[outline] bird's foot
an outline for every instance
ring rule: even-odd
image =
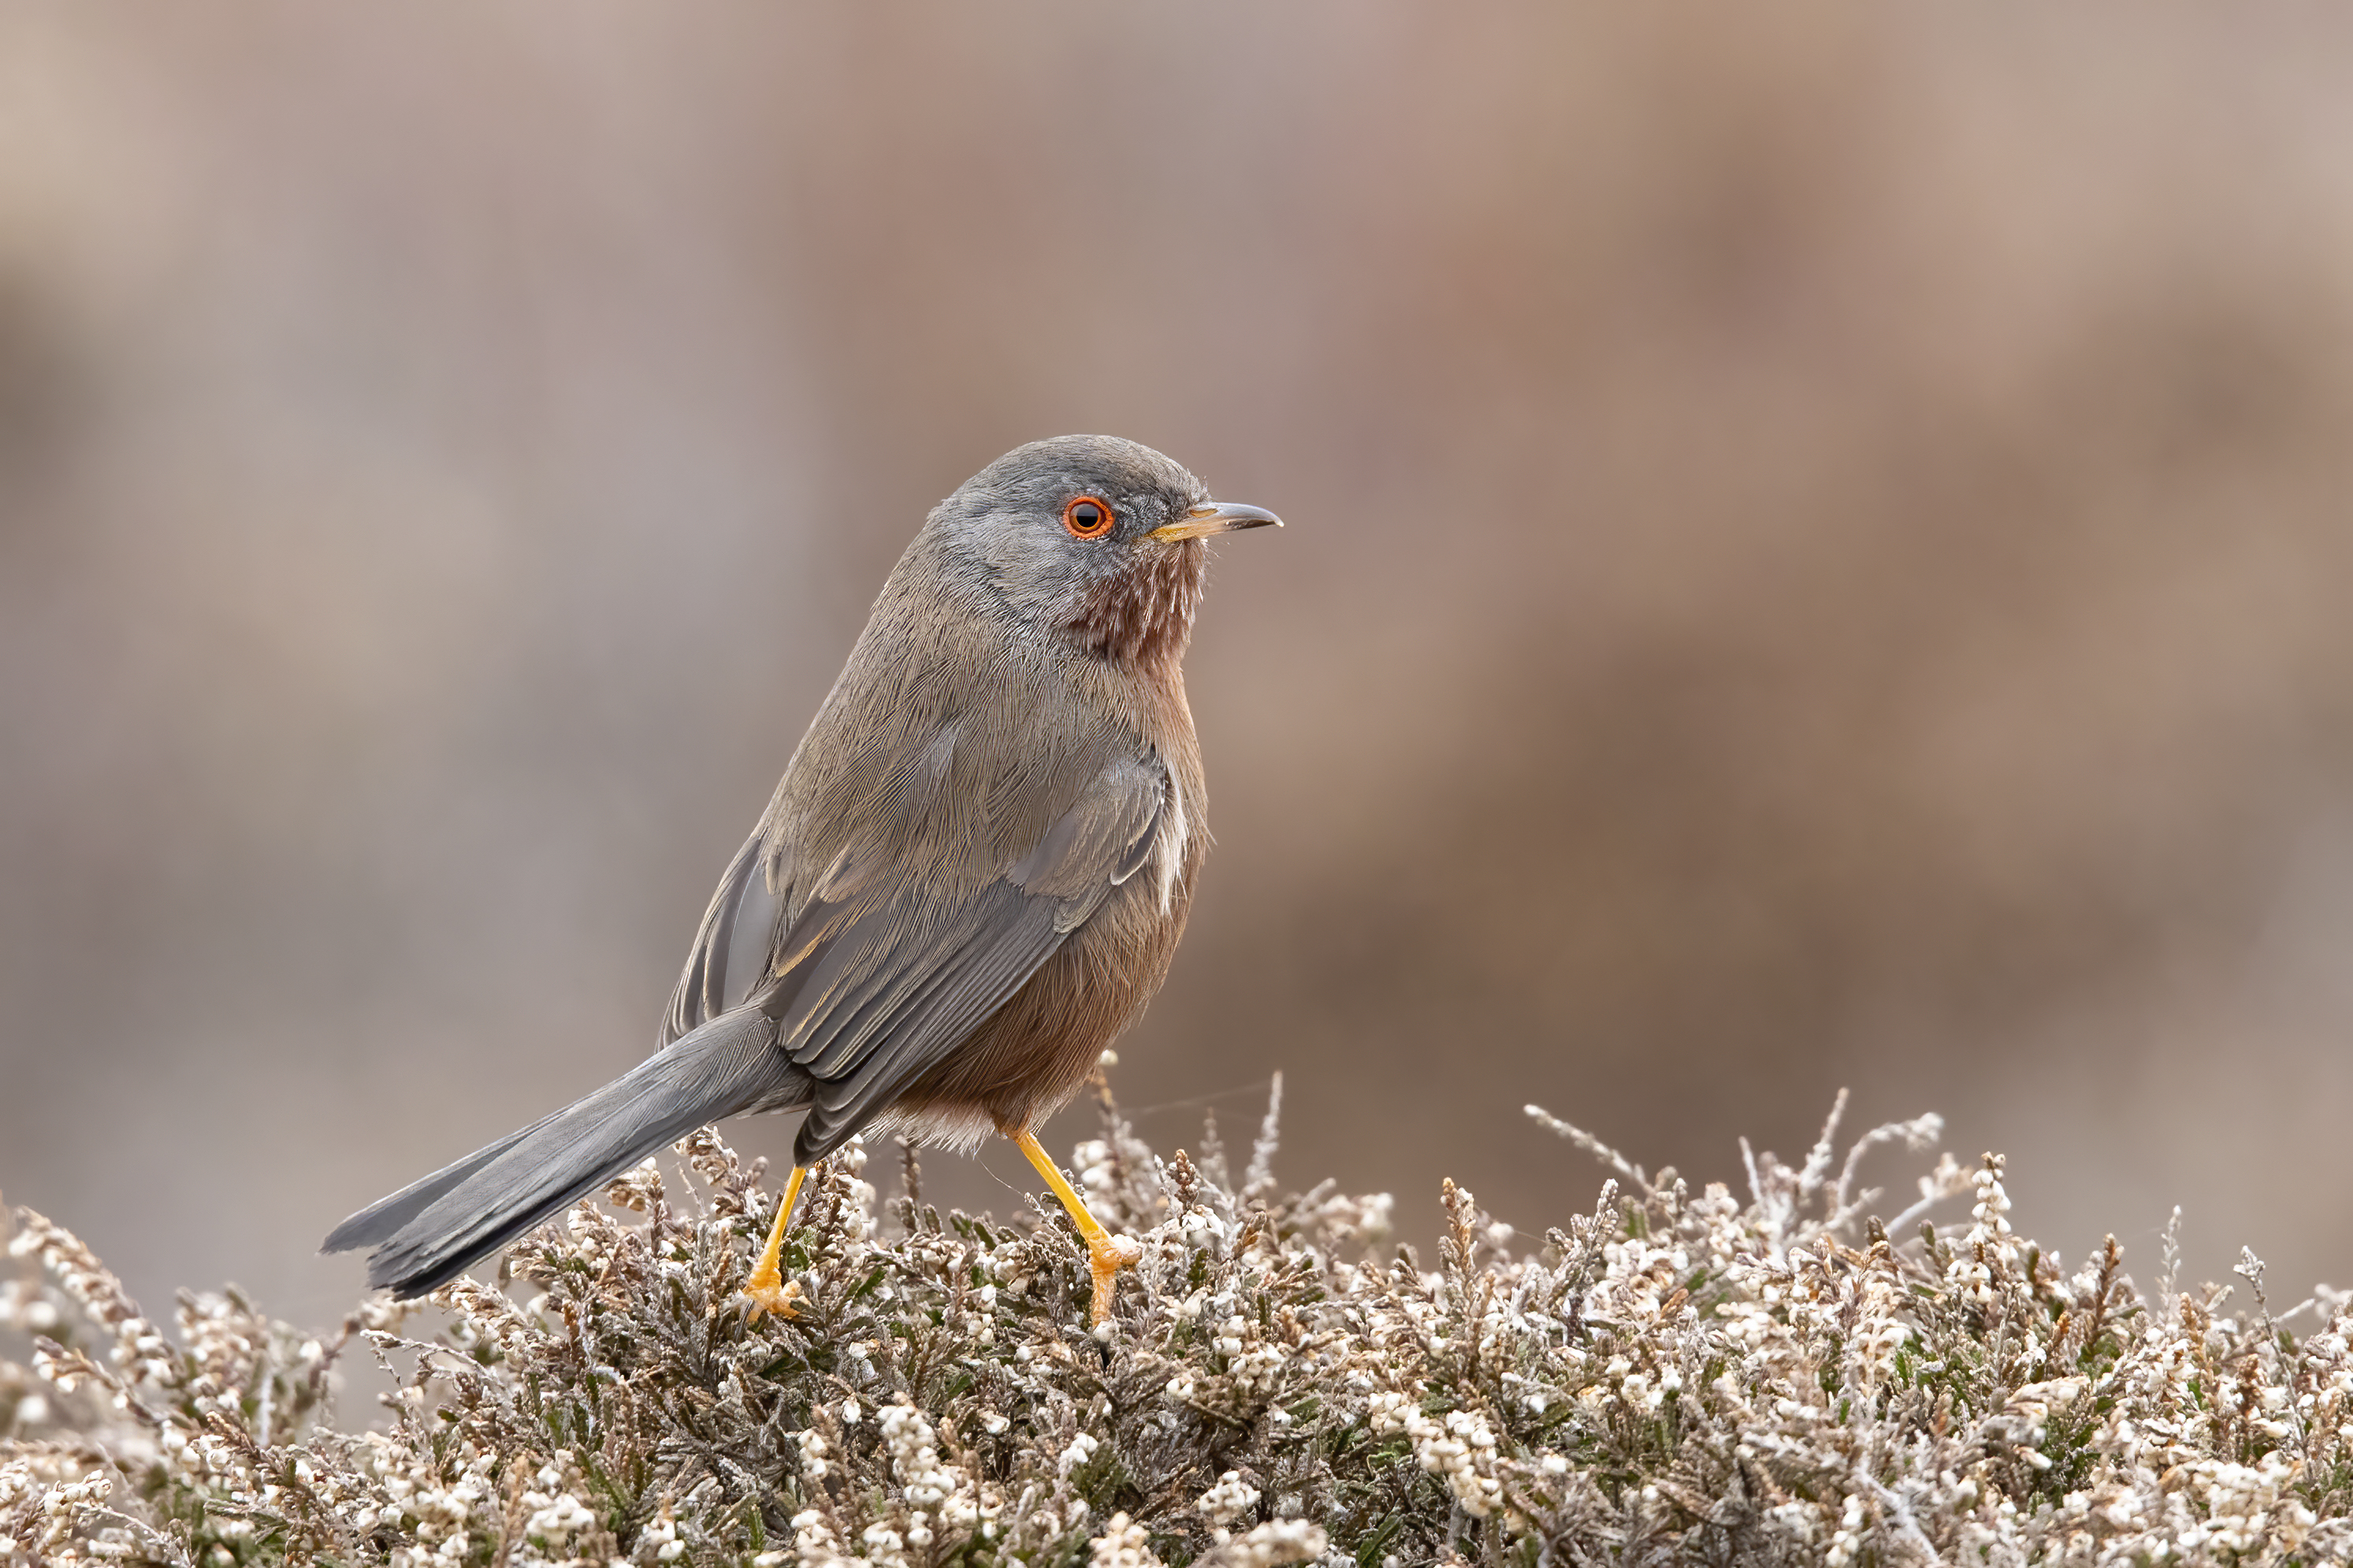
[[[751,1306],[751,1321],[756,1322],[764,1310],[787,1321],[798,1316],[794,1303],[806,1296],[797,1280],[787,1282],[781,1278],[782,1252],[787,1224],[807,1168],[797,1165],[794,1169],[765,1245],[744,1289]]]
[[[1143,1254],[1141,1246],[1131,1238],[1101,1233],[1088,1240],[1092,1289],[1090,1326],[1100,1326],[1109,1319],[1118,1270],[1138,1264]]]
[[[764,1312],[772,1313],[780,1319],[788,1321],[798,1317],[797,1303],[807,1297],[798,1280],[782,1280],[776,1267],[768,1266],[756,1270],[744,1286],[744,1294],[751,1305],[751,1321],[756,1322]]]

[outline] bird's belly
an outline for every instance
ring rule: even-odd
[[[1185,876],[1164,912],[1158,891],[1140,877],[1121,887],[1003,1006],[897,1100],[892,1121],[934,1142],[967,1142],[984,1131],[983,1121],[1008,1135],[1027,1130],[1067,1103],[1082,1085],[1104,1049],[1140,1013],[1163,981],[1184,924],[1192,878]]]

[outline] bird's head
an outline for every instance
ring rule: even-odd
[[[1211,501],[1206,485],[1179,465],[1152,448],[1109,436],[1068,436],[1023,446],[989,465],[941,505],[931,521],[965,570],[978,577],[1025,626],[1064,638],[1091,656],[1138,664],[1182,656],[1189,633],[1206,568],[1206,537],[1281,522],[1261,508]]]

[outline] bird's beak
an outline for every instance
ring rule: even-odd
[[[1143,537],[1157,541],[1172,542],[1194,539],[1265,526],[1282,527],[1281,519],[1269,510],[1233,502],[1194,507],[1180,520],[1146,532]]]

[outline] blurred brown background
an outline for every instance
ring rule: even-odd
[[[2287,1287],[2353,1276],[2353,1204],[2334,1133],[2353,1094],[2353,23],[2325,11],[1551,8],[1176,5],[811,8],[579,4],[402,9],[0,7],[0,1188],[80,1229],[147,1299],[232,1278],[304,1321],[339,1316],[362,1269],[311,1249],[345,1211],[596,1083],[643,1054],[695,920],[923,510],[1008,447],[1069,429],[1139,437],[1293,526],[1226,545],[1190,665],[1219,836],[1187,948],[1118,1079],[1163,1149],[1198,1138],[1203,1094],[1245,1139],[1272,1066],[1289,1072],[1285,1174],[1397,1192],[1406,1236],[1432,1235],[1441,1173],[1527,1226],[1591,1203],[1599,1171],[1520,1117],[1534,1099],[1653,1163],[1736,1180],[1738,1135],[1798,1156],[1841,1083],[1867,1121],[1941,1109],[1959,1153],[2007,1150],[2023,1226],[2074,1258],[2114,1227],[2144,1280],[2175,1202],[2202,1277],[2253,1243]],[[935,1193],[1004,1208],[1034,1184],[1006,1147],[928,1165]],[[789,1121],[733,1131],[780,1153]]]

